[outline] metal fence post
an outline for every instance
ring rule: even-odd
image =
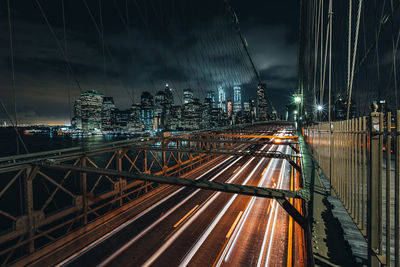
[[[88,204],[87,187],[87,174],[86,172],[82,172],[80,175],[80,180],[81,184],[83,207],[82,205],[83,211],[83,224],[86,225],[88,220],[87,219]],[[86,167],[86,156],[85,156],[81,158],[81,162],[80,163],[82,167]]]
[[[362,119],[362,132],[363,130],[362,139],[362,182],[361,180],[362,188],[361,192],[362,198],[362,222],[364,234],[365,234],[366,224],[366,179],[366,169],[367,157],[366,153],[367,147],[367,133],[366,118],[365,115]]]
[[[329,141],[330,139],[329,145],[330,143],[329,152],[329,182],[330,180],[329,189],[329,193],[332,197],[332,180],[334,180],[332,176],[334,175],[333,167],[334,169],[335,165],[334,166],[335,158],[335,153],[334,146],[335,142],[333,130],[334,130],[334,124],[330,122],[329,129]]]
[[[390,266],[390,247],[391,225],[390,221],[391,215],[390,217],[391,187],[391,183],[390,185],[391,177],[391,112],[389,112],[388,111],[386,120],[387,124],[387,129],[386,134],[387,132],[386,143],[386,197],[385,195],[386,201],[386,261],[388,266]]]
[[[33,168],[29,167],[25,169],[25,177],[24,181],[25,183],[26,211],[28,222],[28,239],[30,239],[29,243],[28,244],[28,251],[29,253],[33,253],[35,249],[35,243],[33,239],[35,233],[34,218],[33,213],[34,209],[33,198],[33,184],[32,169]]]
[[[395,154],[396,152],[395,161],[395,207],[395,262],[395,266],[400,267],[400,135],[399,137],[400,129],[400,110],[397,109],[395,131],[396,129],[395,144]]]
[[[367,221],[368,256],[368,266],[373,267],[380,266],[377,255],[380,255],[380,222],[381,218],[379,217],[381,213],[380,211],[382,207],[379,198],[381,189],[379,179],[380,175],[379,172],[380,150],[382,149],[380,146],[380,133],[382,130],[382,123],[380,114],[376,112],[372,112],[370,116],[369,131],[370,129],[370,148],[368,152],[368,165],[367,196],[367,212],[368,216]]]

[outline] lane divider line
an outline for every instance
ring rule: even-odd
[[[243,213],[243,211],[240,211],[238,215],[235,220],[226,236],[227,239],[229,239],[237,224],[240,218]]]
[[[173,226],[175,228],[180,225],[183,221],[199,207],[199,205],[197,205],[191,209],[186,215]]]
[[[113,253],[98,265],[99,267],[107,265],[109,263],[140,238],[152,229],[163,220],[177,209],[196,194],[202,190],[203,189],[198,189],[195,191],[183,200],[176,206],[165,214],[160,218],[149,226],[138,235],[133,238]],[[229,168],[235,163],[243,157],[240,157],[234,161],[223,170],[225,170]],[[211,181],[215,179],[219,176],[221,172],[220,172],[211,179],[209,180]],[[179,191],[184,189],[185,188],[181,188]],[[199,179],[201,176],[200,177],[195,179]]]
[[[192,248],[186,255],[180,264],[179,267],[187,266],[195,254],[204,242],[208,237],[213,229],[214,229],[216,225],[221,219],[238,195],[234,194],[229,201],[224,207],[223,209],[208,227],[207,229],[196,242],[194,246]],[[265,158],[262,158],[255,167],[242,184],[243,185],[247,184],[250,179],[254,174],[262,163],[264,162]],[[228,183],[232,181],[239,174],[245,169],[243,168],[233,177],[232,177]],[[261,150],[264,150],[267,145],[266,145],[261,148]],[[271,146],[268,151],[271,150],[273,146]],[[255,159],[255,157],[252,157],[251,161]],[[221,191],[216,194],[221,194]]]
[[[221,192],[217,192],[209,201],[210,202],[205,203],[204,206],[199,209],[197,213],[188,220],[175,234],[171,236],[171,238],[167,241],[141,266],[149,266],[176,240],[183,232],[197,217],[201,215],[206,208],[221,194]],[[241,169],[232,177],[226,182],[229,183],[236,179],[237,176],[244,171],[249,164],[256,158],[252,157],[249,161],[247,161],[245,165],[243,165]],[[234,197],[235,199],[237,195],[235,195],[231,200],[233,203]],[[224,210],[218,215],[220,215],[225,212]],[[268,145],[266,145],[261,149],[263,149]],[[245,182],[247,183],[247,179]]]
[[[184,186],[170,195],[146,209],[130,220],[122,224],[110,232],[98,239],[94,241],[88,245],[77,252],[73,254],[56,265],[56,267],[63,266],[69,263],[78,257],[84,254],[88,251],[100,244],[112,236],[139,219],[149,212],[177,194],[184,189]],[[197,180],[209,173],[219,166],[232,158],[231,156],[221,162],[217,165],[208,170],[204,173],[195,179]]]

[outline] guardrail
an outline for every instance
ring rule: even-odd
[[[179,133],[168,136],[143,137],[88,147],[79,147],[35,153],[17,156],[0,158],[0,266],[23,260],[39,259],[52,249],[64,244],[62,240],[68,240],[96,227],[105,218],[111,218],[140,201],[142,197],[149,196],[161,188],[159,183],[104,174],[72,171],[74,167],[101,169],[105,171],[113,170],[122,173],[169,176],[179,177],[201,165],[221,155],[253,155],[254,151],[248,151],[247,147],[258,145],[251,140],[245,142],[240,138],[249,132],[255,134],[261,133],[266,134],[275,129],[270,129],[271,123],[243,128],[224,127],[224,132],[235,137],[226,137],[216,130],[212,132],[200,131],[196,133],[190,132]],[[55,164],[69,164],[71,169],[59,169],[49,168]],[[297,156],[272,155],[267,156],[292,159]],[[293,146],[293,140],[287,143]],[[275,123],[278,128],[282,123]],[[270,143],[266,138],[263,143]]]
[[[335,194],[341,201],[368,242],[368,266],[390,265],[394,263],[396,267],[400,266],[400,169],[400,109],[393,120],[390,112],[386,114],[373,112],[368,116],[342,121],[327,123],[322,123],[302,128],[307,143],[311,148],[314,157],[323,172],[328,178],[331,184],[331,194]],[[392,169],[392,160],[394,160],[394,169]]]

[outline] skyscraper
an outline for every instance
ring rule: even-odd
[[[231,100],[228,100],[227,103],[227,112],[228,118],[232,117],[233,111],[233,105]]]
[[[103,98],[103,95],[99,93],[95,90],[91,90],[81,93],[80,99],[81,103],[82,125],[82,130],[88,130],[101,129],[101,114]]]
[[[214,91],[208,91],[207,94],[207,98],[211,99],[211,108],[215,108],[216,106],[215,95]]]
[[[128,130],[132,131],[137,132],[142,130],[141,111],[141,107],[140,104],[132,104],[130,111],[130,117],[129,122],[127,126]]]
[[[165,126],[165,110],[166,98],[165,91],[159,91],[155,96],[154,114],[154,118],[156,121],[154,125],[155,127],[154,131],[155,130],[163,130]]]
[[[267,120],[267,103],[266,88],[266,84],[264,83],[259,83],[257,89],[257,118],[259,121],[263,121]]]
[[[164,90],[165,94],[164,113],[164,127],[166,130],[170,130],[172,106],[174,105],[174,100],[172,90],[169,86],[167,82]]]
[[[101,115],[102,125],[102,129],[108,130],[112,128],[112,114],[116,107],[115,106],[114,101],[112,97],[103,97],[103,101],[101,109]]]
[[[168,82],[167,84],[166,82],[164,91],[165,95],[165,100],[166,104],[171,105],[175,104],[174,103],[174,100],[172,92],[172,89],[170,88]]]
[[[193,97],[194,95],[193,90],[189,89],[184,89],[183,92],[183,99],[184,105],[189,103],[193,102]]]
[[[82,128],[82,116],[81,105],[81,101],[80,99],[76,99],[74,105],[74,116],[72,119],[71,124],[73,128],[81,130]]]
[[[226,112],[226,95],[225,90],[221,85],[218,89],[218,108],[220,108],[224,111],[222,112]]]
[[[234,86],[233,89],[234,93],[233,106],[233,111],[234,113],[238,113],[238,112],[242,111],[241,87],[239,86]]]
[[[153,130],[154,109],[154,107],[153,96],[148,92],[143,92],[141,95],[141,117],[143,125],[145,131],[149,131]]]

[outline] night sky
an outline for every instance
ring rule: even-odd
[[[241,84],[243,89],[242,101],[256,98],[256,81],[225,6],[223,0],[190,1],[180,0],[64,0],[66,39],[65,43],[62,10],[62,0],[39,0],[40,4],[57,38],[53,36],[36,1],[11,0],[11,13],[15,71],[15,86],[17,93],[18,123],[35,123],[69,124],[73,101],[79,96],[80,90],[94,89],[113,97],[117,107],[121,109],[129,108],[132,102],[137,102],[142,91],[149,91],[153,94],[168,82],[175,92],[175,103],[180,105],[182,89],[191,87],[203,102],[205,92],[212,89],[216,91],[218,85],[229,87],[237,83]],[[268,95],[278,111],[282,113],[297,85],[297,63],[299,12],[298,1],[252,1],[230,0],[231,4],[238,16],[242,32],[248,43],[250,52],[260,73],[262,81],[267,83]],[[12,80],[7,0],[0,0],[0,96],[10,113],[14,114],[14,95]],[[0,111],[0,119],[9,123],[3,111]]]

